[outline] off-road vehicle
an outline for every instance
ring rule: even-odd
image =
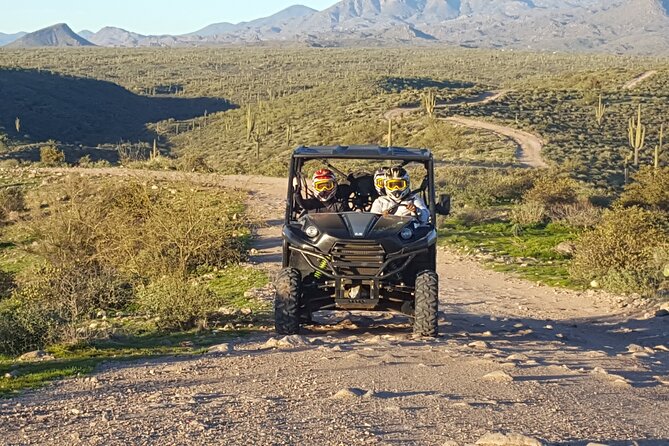
[[[313,312],[324,310],[354,310],[399,312],[413,317],[413,333],[423,336],[436,336],[438,332],[438,277],[436,271],[437,214],[447,215],[450,209],[450,197],[442,195],[437,202],[435,193],[433,156],[429,150],[370,146],[300,147],[293,152],[290,162],[287,203],[283,233],[283,268],[276,280],[275,327],[279,334],[296,334],[301,324],[309,322]],[[374,169],[401,165],[411,172],[412,193],[422,197],[430,211],[429,223],[420,225],[415,218],[373,214],[369,212],[378,195],[374,186]],[[339,176],[339,187],[344,191],[340,196],[347,200],[352,211],[334,214],[308,213],[298,204],[309,195],[308,169],[330,168]],[[362,164],[362,170],[346,173],[343,166],[359,168]]]

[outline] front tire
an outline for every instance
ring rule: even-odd
[[[275,329],[278,334],[287,335],[297,334],[299,332],[300,322],[299,308],[302,291],[302,278],[299,270],[292,268],[285,268],[280,273],[275,282],[276,291],[275,300]]]
[[[424,271],[417,275],[415,286],[415,299],[414,334],[427,337],[436,337],[438,334],[438,275],[432,271]]]

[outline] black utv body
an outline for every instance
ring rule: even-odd
[[[368,146],[334,147],[299,147],[291,156],[285,224],[283,230],[283,269],[276,280],[275,325],[277,333],[292,334],[299,332],[300,323],[309,322],[313,312],[324,310],[394,311],[413,316],[415,333],[424,336],[437,336],[438,278],[436,271],[436,214],[448,214],[451,200],[443,195],[438,202],[435,197],[433,156],[429,150]],[[386,216],[369,213],[372,203],[378,196],[374,186],[372,169],[346,174],[330,163],[346,164],[353,160],[358,164],[361,159],[368,167],[396,166],[424,170],[422,181],[416,186],[418,178],[412,178],[412,193],[422,197],[430,212],[429,223],[420,225],[413,217]],[[339,213],[309,213],[299,206],[309,191],[307,176],[302,170],[308,162],[318,168],[328,167],[339,175],[340,199],[347,201],[351,211]]]

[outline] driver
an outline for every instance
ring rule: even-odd
[[[341,200],[337,197],[338,185],[335,174],[329,169],[320,169],[313,174],[312,181],[312,187],[315,193],[315,198],[311,198],[303,199],[298,190],[298,202],[301,207],[309,213],[338,213],[347,212],[349,209],[345,200]]]
[[[430,213],[423,199],[419,195],[411,193],[410,182],[410,178],[408,173],[403,167],[393,167],[387,170],[384,187],[386,195],[382,196],[375,200],[372,206],[371,212],[376,214],[414,217],[419,223],[424,224],[429,222]]]

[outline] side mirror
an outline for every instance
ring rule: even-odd
[[[435,206],[436,213],[439,215],[446,216],[450,215],[451,209],[451,195],[440,195],[438,200]]]

